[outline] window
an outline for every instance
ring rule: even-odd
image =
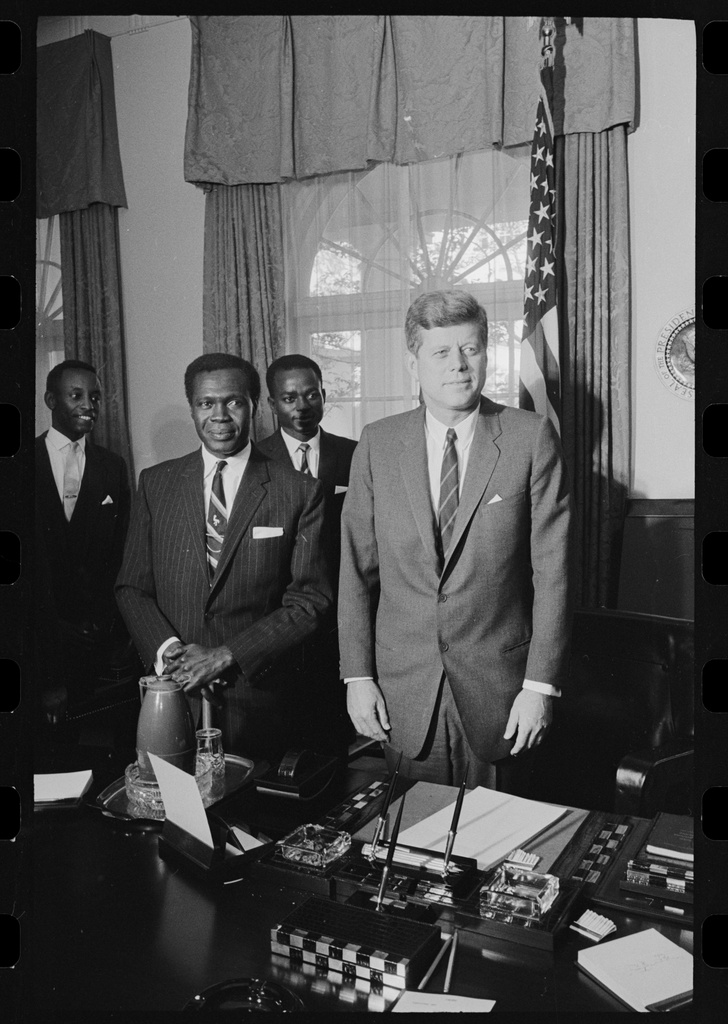
[[[521,335],[529,192],[528,147],[519,147],[508,153],[492,150],[403,167],[381,163],[370,170],[288,183],[283,189],[287,229],[286,253],[288,349],[308,354],[321,365],[328,399],[324,427],[357,438],[366,422],[414,407],[418,401],[417,389],[406,368],[403,325],[407,307],[418,293],[439,288],[462,288],[473,293],[489,312],[489,372],[484,392],[500,402],[517,405],[519,344]]]

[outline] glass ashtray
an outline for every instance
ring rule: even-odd
[[[480,911],[497,911],[528,920],[540,920],[552,906],[559,892],[559,880],[556,876],[531,871],[513,863],[504,863],[496,870],[487,883],[480,891]]]
[[[125,788],[128,804],[127,812],[131,817],[149,819],[164,820],[166,815],[160,789],[156,780],[145,778],[141,772],[138,762],[134,762],[125,769]],[[215,801],[216,797],[212,766],[210,764],[206,769],[195,776],[204,807],[206,807]]]
[[[323,868],[339,858],[350,848],[351,836],[345,832],[339,832],[325,826],[314,824],[305,824],[277,843],[281,855],[287,860],[302,866]]]

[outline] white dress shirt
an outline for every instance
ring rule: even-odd
[[[203,481],[205,515],[209,505],[212,487],[212,482],[218,462],[225,460],[227,464],[222,474],[223,489],[225,496],[225,503],[228,514],[232,508],[238,489],[249,460],[252,448],[250,441],[243,450],[231,456],[217,456],[209,452],[203,444],[202,453],[204,470]],[[173,643],[180,642],[180,638],[173,636],[163,642],[158,649],[155,664],[156,675],[161,675],[164,670],[163,653]]]
[[[45,439],[52,472],[61,502],[63,503],[64,479],[66,457],[69,446],[73,444],[72,440],[67,437],[51,425]],[[79,474],[79,485],[82,479],[85,468],[85,456],[86,434],[78,438],[79,452],[78,456]]]
[[[425,413],[425,425],[428,471],[432,506],[436,517],[439,505],[441,467],[446,444],[448,427],[433,416],[428,408]],[[455,446],[458,458],[459,488],[457,488],[461,497],[479,410],[477,408],[455,427],[456,435]],[[552,685],[524,678],[523,688],[537,691],[552,696],[561,696],[560,689]],[[343,681],[346,683],[372,677],[349,677]]]
[[[318,478],[321,439],[320,428],[317,428],[316,434],[305,442],[301,442],[281,429],[281,436],[286,446],[293,465],[296,470],[300,471],[302,461],[303,453],[298,449],[302,443],[308,444],[307,459],[311,476]]]

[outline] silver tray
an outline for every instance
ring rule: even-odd
[[[164,823],[164,819],[141,818],[133,816],[129,813],[129,804],[125,788],[125,780],[123,776],[110,784],[93,799],[87,800],[87,805],[101,811],[104,816],[127,823],[128,827],[141,831],[160,830]],[[225,754],[225,763],[226,769],[224,794],[214,803],[218,803],[242,787],[254,774],[255,764],[252,760],[233,754]]]

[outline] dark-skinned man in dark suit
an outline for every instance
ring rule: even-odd
[[[47,711],[67,705],[71,712],[92,695],[98,678],[113,662],[135,664],[134,655],[114,598],[113,587],[121,563],[131,500],[127,469],[122,458],[91,440],[102,400],[101,385],[95,367],[81,360],[64,360],[48,373],[44,401],[51,414],[51,428],[36,438],[36,592],[37,621],[42,624],[37,643],[38,687]]]
[[[268,457],[249,441],[249,430],[261,394],[258,373],[248,361],[226,353],[207,353],[192,362],[185,373],[185,390],[202,449],[142,471],[123,562],[116,588],[118,602],[144,663],[182,683],[197,715],[200,696],[210,699],[212,725],[221,727],[225,751],[276,761],[297,740],[294,707],[295,690],[301,685],[298,645],[315,631],[331,604],[330,576],[322,550],[323,490],[316,480],[292,473]]]
[[[326,396],[320,367],[315,361],[302,354],[290,354],[275,360],[266,371],[269,404],[278,424],[278,429],[260,443],[261,451],[295,471],[319,479],[324,488],[324,545],[334,588],[334,604],[315,635],[303,645],[302,670],[307,680],[300,709],[303,732],[306,744],[318,752],[345,758],[349,742],[354,738],[355,732],[346,711],[346,691],[340,679],[335,597],[338,581],[340,550],[340,521],[344,497],[349,481],[349,471],[356,442],[349,438],[330,433],[319,426],[324,415]]]

